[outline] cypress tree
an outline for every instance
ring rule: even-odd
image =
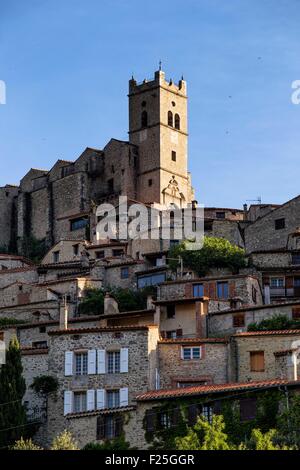
[[[22,375],[23,368],[22,368],[20,347],[16,337],[13,337],[6,353],[6,363],[0,366],[0,449],[9,446],[26,434],[26,412],[22,401],[26,388],[25,381]]]

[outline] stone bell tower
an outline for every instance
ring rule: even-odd
[[[137,168],[137,199],[142,202],[147,203],[157,202],[163,204],[175,203],[178,207],[184,207],[193,200],[194,196],[187,167],[187,147],[188,143],[187,122],[187,105],[186,82],[182,79],[176,84],[165,79],[165,73],[161,70],[157,70],[153,80],[145,80],[139,84],[132,78],[129,82],[129,141],[139,147],[139,155],[136,162]]]

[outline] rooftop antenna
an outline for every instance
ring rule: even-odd
[[[162,62],[160,59],[159,64],[159,71],[163,70],[162,69]]]
[[[261,196],[257,196],[257,199],[251,200],[246,200],[246,202],[255,202],[259,204],[263,203],[262,202],[262,200]]]

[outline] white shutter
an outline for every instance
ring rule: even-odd
[[[127,373],[128,371],[128,348],[121,348],[120,353],[120,372],[123,373]]]
[[[95,390],[87,390],[87,411],[93,411],[95,408]]]
[[[88,353],[88,374],[96,374],[96,350],[89,350]]]
[[[98,361],[97,369],[97,373],[100,374],[105,374],[106,369],[105,364],[105,350],[98,350],[97,353],[97,363]]]
[[[65,354],[65,376],[72,376],[73,374],[73,352],[71,351],[66,351]]]
[[[97,389],[97,410],[106,408],[105,407],[105,390],[103,389]]]
[[[73,405],[72,407],[73,401],[73,392],[71,391],[64,391],[64,415],[66,415],[70,413],[72,413]]]
[[[128,388],[121,388],[120,391],[120,406],[128,406]]]

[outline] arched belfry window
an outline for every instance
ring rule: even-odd
[[[147,111],[144,110],[141,115],[141,127],[147,127],[148,123],[148,116]]]
[[[177,114],[175,114],[175,128],[179,130],[180,130],[180,116]]]
[[[168,125],[172,127],[173,127],[173,113],[170,111],[168,111]]]

